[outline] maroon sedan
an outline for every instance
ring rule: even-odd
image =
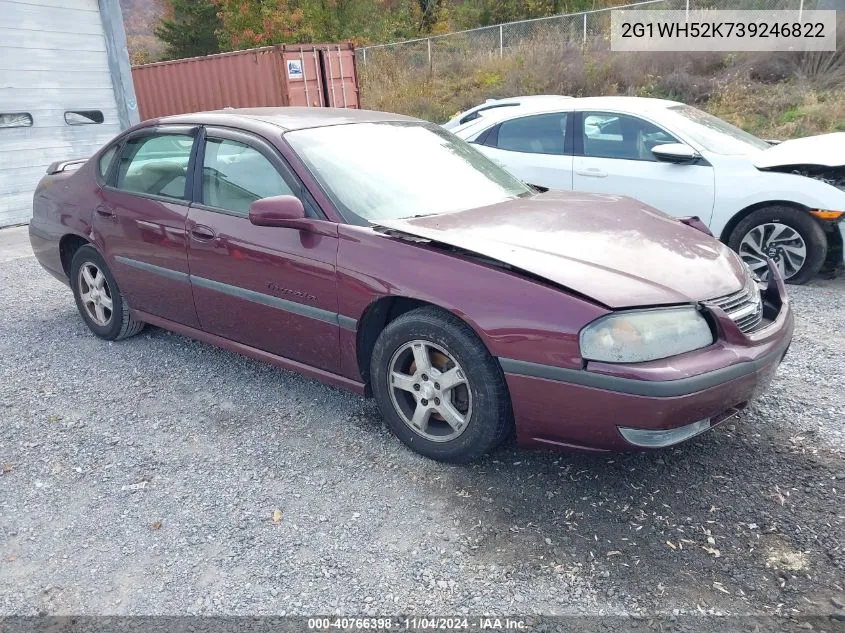
[[[773,265],[764,287],[729,249],[705,232],[624,197],[538,191],[523,184],[467,144],[434,125],[397,115],[352,110],[282,109],[227,110],[148,121],[122,134],[88,161],[53,164],[36,191],[30,233],[34,251],[45,269],[72,288],[81,317],[94,334],[109,341],[132,336],[149,323],[375,397],[391,430],[410,448],[433,459],[464,463],[494,448],[513,431],[522,444],[604,451],[670,446],[703,432],[732,415],[768,385],[792,338],[793,318],[781,278]]]

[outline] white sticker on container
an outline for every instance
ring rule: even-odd
[[[304,75],[303,71],[302,62],[299,60],[287,60],[287,70],[289,79],[303,79]]]

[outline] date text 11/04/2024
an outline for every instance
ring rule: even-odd
[[[396,630],[419,631],[447,631],[454,630],[479,631],[483,630],[498,631],[519,631],[528,629],[525,621],[517,618],[505,617],[478,617],[474,618],[460,617],[408,617],[404,618],[376,617],[317,617],[308,619],[308,629],[319,631],[342,630],[357,630],[384,631]]]

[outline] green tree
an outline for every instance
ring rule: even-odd
[[[423,0],[211,0],[217,8],[222,24],[219,34],[221,49],[230,50],[285,43],[338,42],[350,40],[359,44],[414,37],[419,33],[419,24],[423,21],[419,3]],[[432,11],[429,18],[445,14],[445,0],[430,0],[439,11]],[[431,18],[431,24],[437,21]]]
[[[228,50],[241,49],[274,44],[309,41],[312,25],[305,23],[303,10],[293,2],[286,0],[213,0],[223,24],[220,41],[222,46]]]
[[[170,6],[166,15],[155,29],[155,35],[167,45],[166,54],[168,58],[173,59],[205,55],[220,52],[218,34],[224,25],[218,16],[218,8],[212,0],[170,0]]]
[[[445,0],[418,0],[420,16],[418,27],[421,33],[428,34],[436,30],[435,25],[445,22],[448,18],[447,4]]]

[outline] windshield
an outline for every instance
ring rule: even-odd
[[[768,143],[723,120],[688,105],[671,106],[668,110],[678,115],[679,120],[678,129],[708,150],[716,154],[731,155],[742,155],[769,148]]]
[[[439,214],[489,205],[532,193],[531,189],[468,144],[438,127],[429,124],[396,122],[339,125],[288,132],[285,137],[342,212],[349,212],[371,223],[393,219]]]

